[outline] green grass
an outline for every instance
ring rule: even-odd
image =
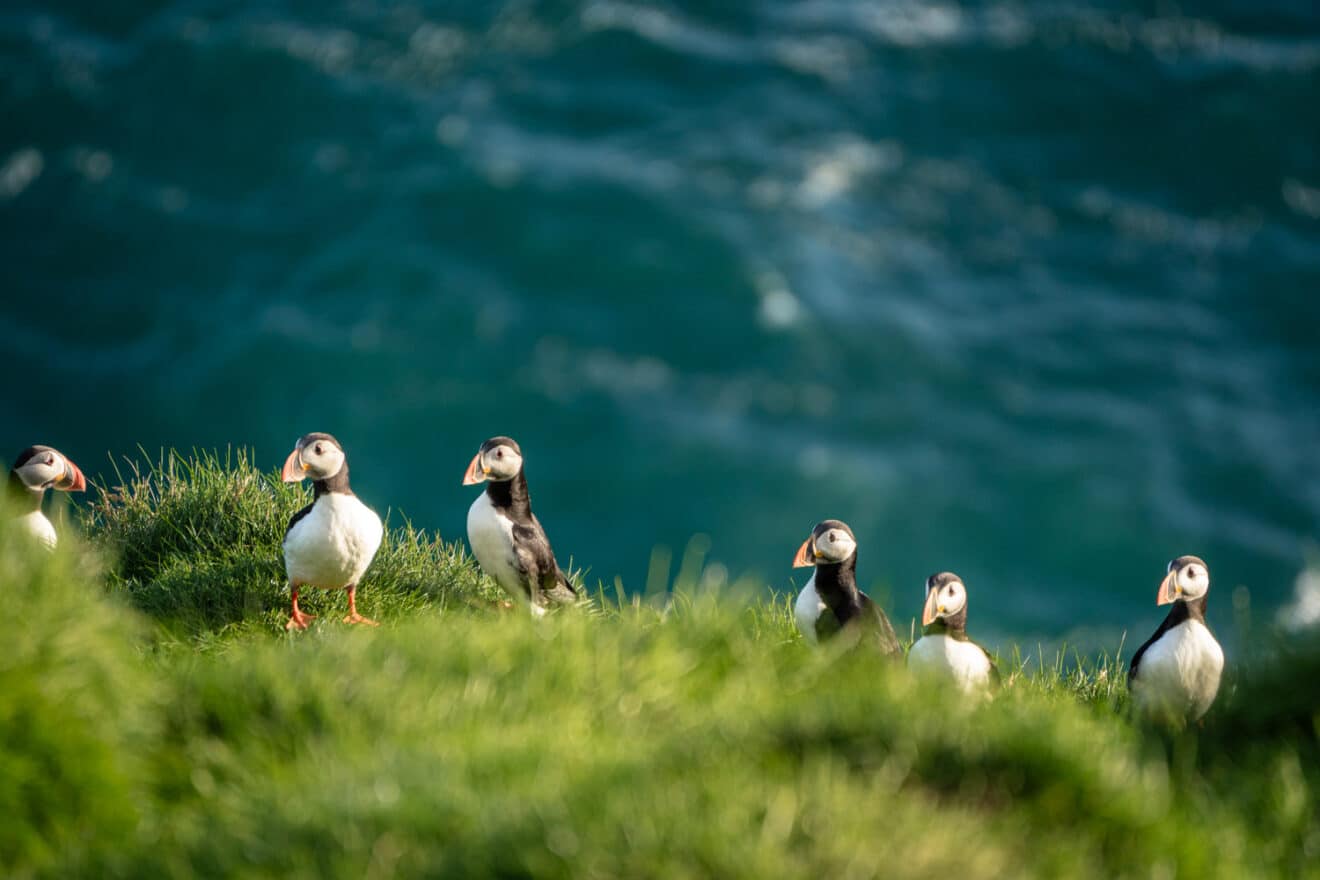
[[[35,553],[0,529],[0,583],[13,619],[0,660],[0,861],[5,876],[273,876],[729,877],[1316,876],[1320,855],[1316,802],[1320,787],[1320,647],[1314,637],[1266,652],[1235,674],[1204,727],[1172,736],[1142,729],[1127,719],[1123,664],[1114,656],[1002,657],[1006,685],[992,703],[967,704],[865,654],[807,650],[794,633],[788,602],[737,586],[703,590],[698,546],[680,569],[677,594],[606,598],[542,621],[500,608],[498,593],[462,550],[395,523],[361,590],[362,611],[383,621],[377,630],[342,626],[343,595],[310,596],[309,609],[322,615],[309,632],[288,635],[279,548],[285,524],[306,496],[235,454],[163,457],[148,468],[127,467],[97,503],[80,511],[82,542],[68,526],[58,554]]]

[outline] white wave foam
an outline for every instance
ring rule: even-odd
[[[0,198],[11,199],[19,195],[31,185],[41,174],[45,163],[41,152],[32,146],[14,152],[0,169]]]
[[[1281,608],[1278,613],[1278,621],[1283,627],[1293,630],[1299,630],[1320,624],[1320,568],[1308,567],[1299,574],[1295,583],[1295,597],[1293,602]]]

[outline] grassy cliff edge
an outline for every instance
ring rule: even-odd
[[[794,635],[787,602],[700,588],[686,575],[670,601],[608,602],[536,622],[508,610],[462,548],[395,522],[362,588],[362,609],[385,625],[363,632],[338,624],[342,595],[314,596],[308,610],[325,612],[311,631],[289,637],[282,629],[286,597],[279,547],[285,523],[306,497],[235,454],[162,455],[154,465],[124,469],[80,516],[85,542],[67,535],[56,555],[33,552],[10,529],[0,529],[0,587],[17,622],[0,667],[0,865],[7,876],[387,876],[406,875],[670,877],[922,876],[1315,876],[1320,859],[1316,801],[1320,788],[1320,647],[1312,636],[1264,651],[1235,673],[1204,728],[1170,737],[1142,730],[1126,718],[1123,668],[1117,659],[1030,669],[1004,658],[1008,684],[991,704],[968,705],[868,656],[808,651]]]

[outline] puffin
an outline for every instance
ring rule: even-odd
[[[910,649],[907,660],[910,669],[951,679],[964,694],[987,693],[992,686],[998,685],[1000,679],[998,669],[987,651],[969,638],[966,631],[967,613],[967,594],[965,585],[958,575],[947,571],[931,575],[926,582],[926,597],[922,620],[922,635]]]
[[[349,612],[344,623],[377,626],[377,622],[361,615],[356,608],[356,589],[379,548],[383,537],[383,525],[378,515],[359,500],[350,487],[348,463],[342,445],[328,433],[309,433],[299,439],[283,466],[281,475],[283,482],[299,482],[307,477],[313,480],[314,500],[291,517],[283,541],[284,560],[291,593],[291,613],[285,630],[304,630],[315,616],[299,610],[298,603],[299,590],[304,586],[347,591]]]
[[[484,571],[515,599],[528,605],[534,616],[542,616],[552,607],[578,601],[576,589],[558,565],[544,529],[532,511],[521,448],[510,436],[496,436],[485,441],[469,464],[463,479],[463,486],[487,483],[485,490],[471,505],[467,519],[468,540],[474,556]]]
[[[829,519],[817,524],[794,558],[793,567],[814,567],[814,573],[800,592],[795,603],[795,616],[798,627],[807,643],[816,645],[845,630],[862,630],[872,635],[876,649],[882,654],[894,658],[901,657],[901,647],[891,624],[883,610],[858,589],[856,581],[857,546],[855,535],[848,525],[839,520]]]
[[[20,452],[8,474],[8,488],[9,500],[20,530],[30,535],[39,543],[50,549],[56,548],[58,537],[54,527],[41,509],[47,488],[70,492],[83,492],[86,488],[86,480],[81,470],[63,454],[49,446],[33,445]]]
[[[1147,718],[1175,723],[1200,720],[1213,704],[1219,688],[1224,664],[1223,650],[1206,624],[1205,616],[1210,580],[1207,564],[1199,557],[1187,555],[1170,561],[1158,591],[1157,605],[1172,604],[1168,615],[1151,637],[1137,649],[1129,665],[1128,683],[1135,707]]]

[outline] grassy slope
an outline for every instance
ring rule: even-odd
[[[416,873],[518,876],[927,876],[942,870],[964,877],[1306,874],[1320,861],[1316,798],[1320,790],[1320,649],[1280,656],[1248,669],[1202,731],[1167,740],[1135,728],[1123,716],[1122,669],[1112,660],[1078,672],[1016,672],[993,704],[966,706],[867,656],[807,651],[794,636],[787,605],[707,595],[568,613],[538,623],[496,607],[498,595],[462,551],[407,527],[392,530],[362,589],[363,611],[384,621],[377,631],[343,626],[343,595],[313,596],[308,608],[323,615],[310,632],[286,636],[279,539],[304,497],[238,457],[166,459],[146,473],[131,472],[83,519],[92,549],[67,540],[53,557],[28,552],[16,537],[0,530],[0,584],[16,623],[0,662],[0,816],[0,865],[9,876],[246,874],[361,877]]]

